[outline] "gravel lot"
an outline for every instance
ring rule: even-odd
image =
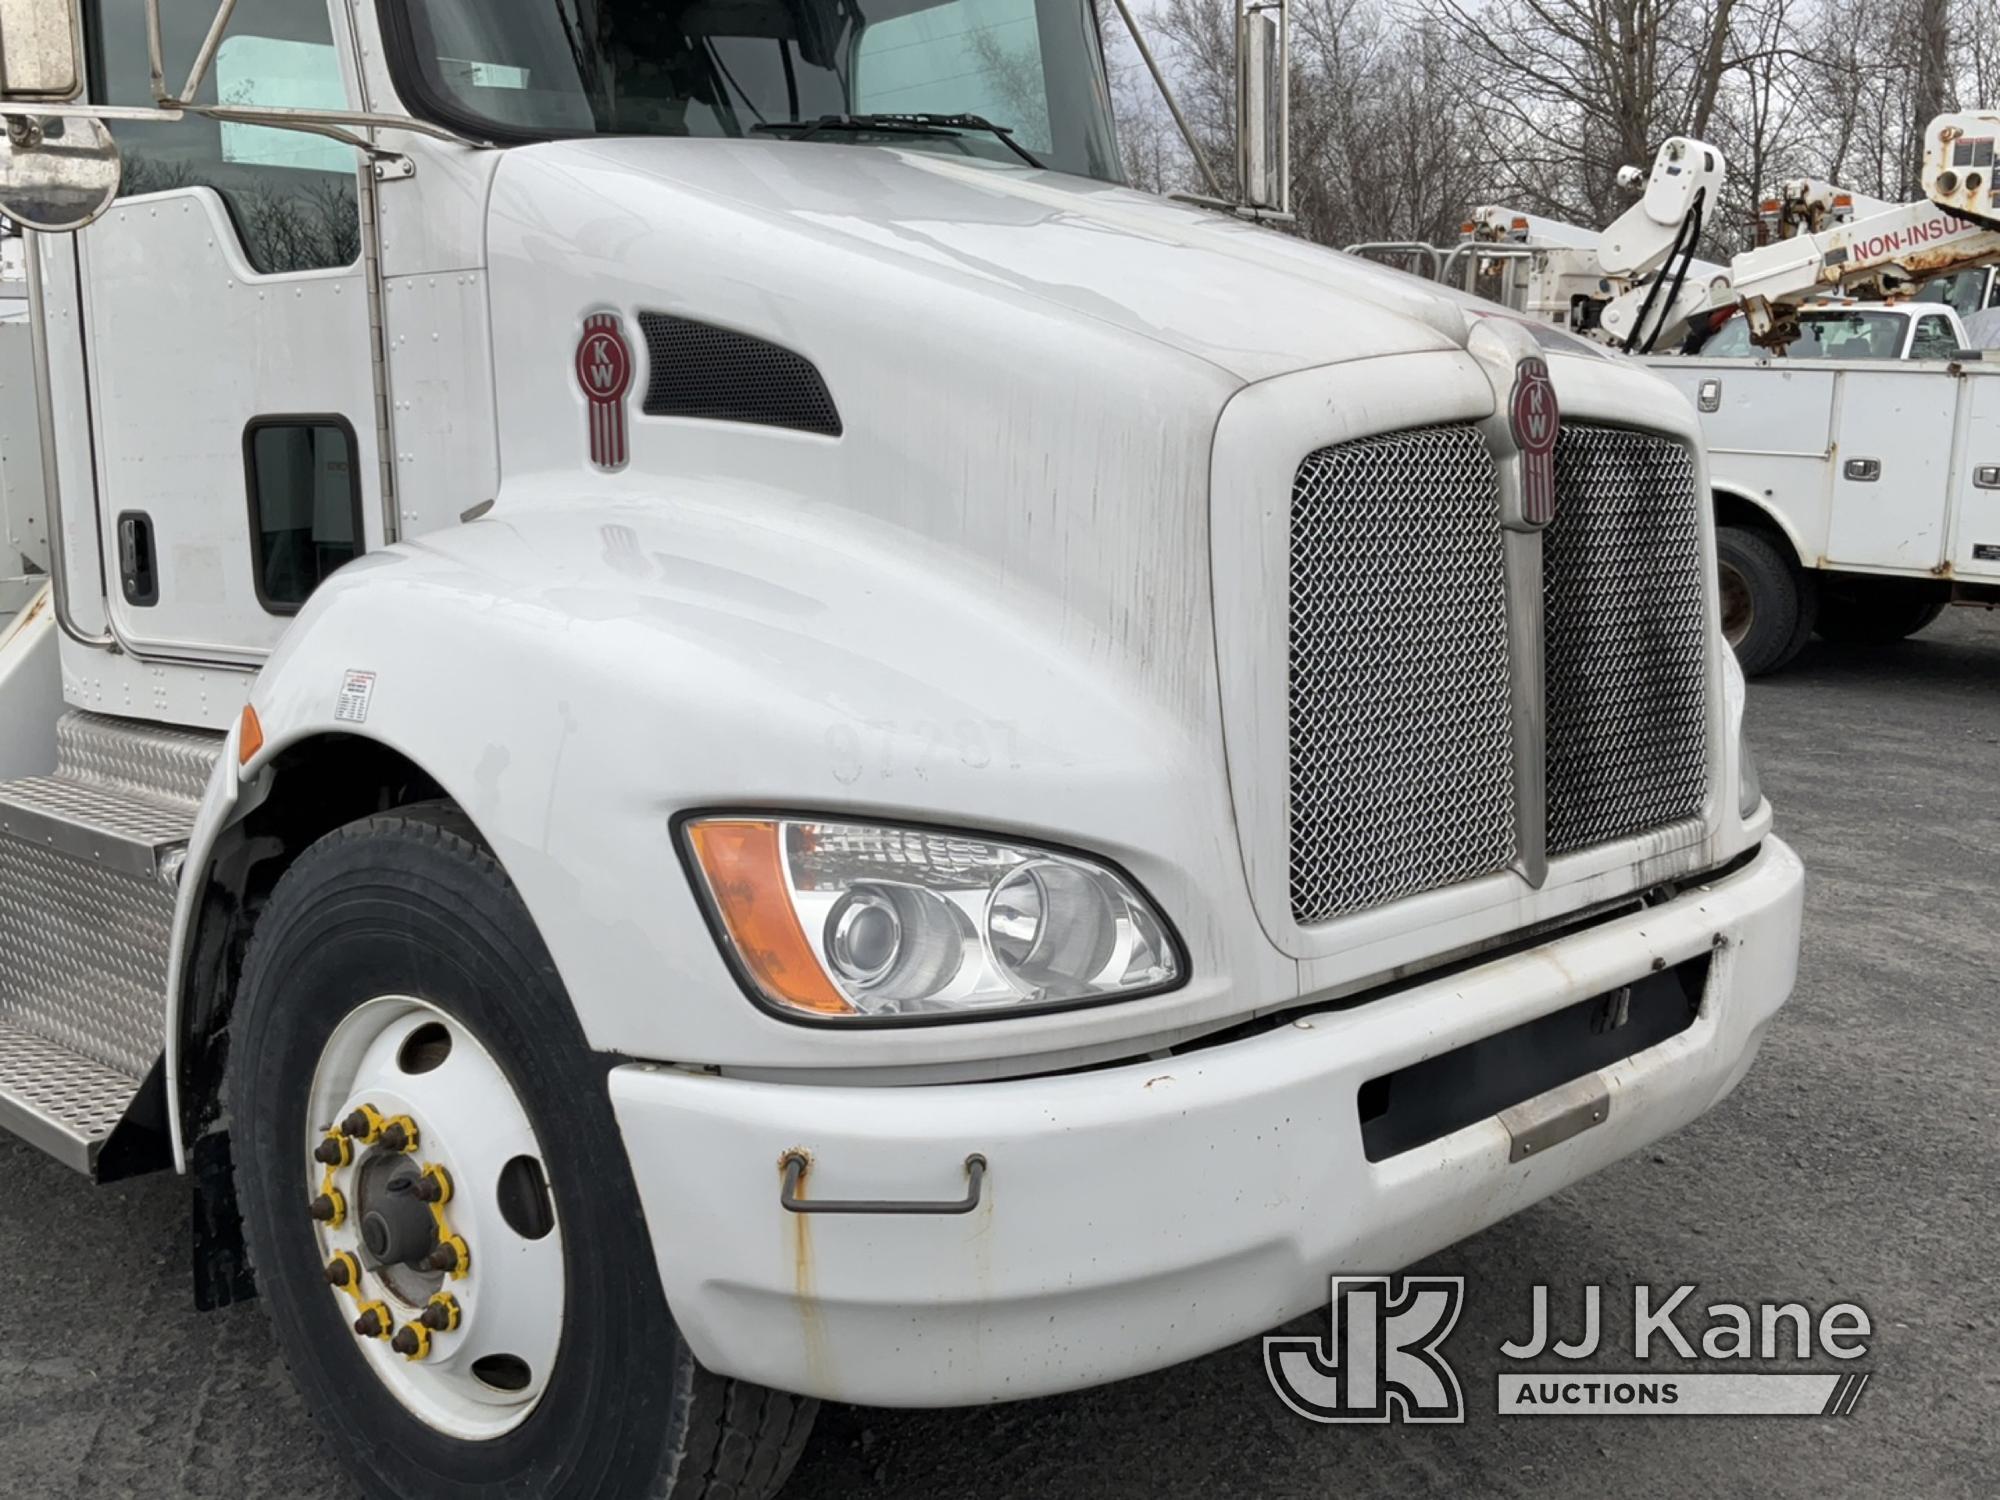
[[[1256,1340],[1152,1377],[1077,1396],[972,1412],[910,1413],[827,1407],[789,1497],[1346,1496],[1457,1493],[1549,1497],[1673,1489],[1695,1494],[1992,1496],[2000,1464],[2000,1318],[1994,1310],[2000,1103],[2000,963],[2000,616],[1956,610],[1918,640],[1872,651],[1813,648],[1790,674],[1752,689],[1753,732],[1783,833],[1807,858],[1811,879],[1801,985],[1746,1083],[1723,1107],[1681,1135],[1448,1252],[1425,1268],[1469,1278],[1467,1314],[1447,1345],[1468,1391],[1464,1428],[1321,1428],[1283,1411],[1265,1381]],[[10,1140],[0,1144],[0,1495],[334,1497],[347,1494],[277,1358],[259,1305],[198,1316],[187,1294],[184,1186],[164,1178],[99,1191]],[[1497,1344],[1526,1330],[1529,1287],[1546,1282],[1569,1307],[1591,1281],[1613,1288],[1697,1282],[1701,1300],[1860,1301],[1875,1318],[1871,1385],[1846,1419],[1502,1421],[1493,1413]],[[1617,1301],[1607,1298],[1607,1340],[1620,1340]]]

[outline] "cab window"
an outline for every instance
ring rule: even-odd
[[[350,265],[361,248],[354,149],[312,134],[188,117],[177,122],[109,121],[125,158],[125,197],[201,185],[215,190],[227,206],[247,259],[258,272],[279,273]],[[344,109],[350,107],[326,0],[240,0],[198,96],[202,102]],[[104,104],[150,106],[152,102],[144,0],[85,0],[94,100]],[[214,16],[213,5],[161,5],[165,70],[173,88],[184,81]]]
[[[333,417],[269,417],[250,424],[244,443],[251,522],[253,576],[259,600],[271,614],[295,614],[325,578],[360,554],[362,537],[361,494],[354,433],[344,419]]]
[[[1959,340],[1949,320],[1942,316],[1931,314],[1920,319],[1912,339],[1909,358],[1919,360],[1950,359],[1957,351]]]

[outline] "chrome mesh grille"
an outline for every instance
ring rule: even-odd
[[[1570,852],[1694,817],[1701,811],[1706,789],[1705,595],[1694,462],[1683,442],[1625,429],[1565,424],[1557,451],[1557,518],[1544,535],[1547,835],[1550,854]]]
[[[1295,476],[1291,520],[1289,602],[1290,890],[1294,919],[1306,925],[1499,870],[1515,856],[1509,653],[1495,462],[1475,429],[1456,426],[1414,430],[1340,444],[1310,454]]]

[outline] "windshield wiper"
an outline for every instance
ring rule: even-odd
[[[761,122],[750,127],[752,132],[793,133],[795,139],[805,139],[817,134],[840,131],[867,133],[955,136],[962,131],[989,132],[1030,166],[1040,168],[1044,165],[1013,139],[1013,129],[972,113],[874,113],[870,114],[826,114],[813,119]]]

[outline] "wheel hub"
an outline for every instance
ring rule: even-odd
[[[307,1114],[307,1204],[330,1293],[371,1369],[410,1412],[450,1436],[471,1439],[493,1438],[519,1424],[537,1403],[553,1369],[563,1321],[564,1272],[561,1228],[548,1198],[542,1152],[525,1107],[497,1062],[465,1025],[421,1000],[387,997],[364,1004],[341,1022],[322,1053]],[[528,1220],[512,1207],[524,1177],[538,1185],[549,1210]]]
[[[1749,633],[1755,618],[1754,598],[1748,582],[1741,572],[1724,561],[1718,568],[1721,599],[1722,628],[1728,644],[1734,647],[1740,646]]]

